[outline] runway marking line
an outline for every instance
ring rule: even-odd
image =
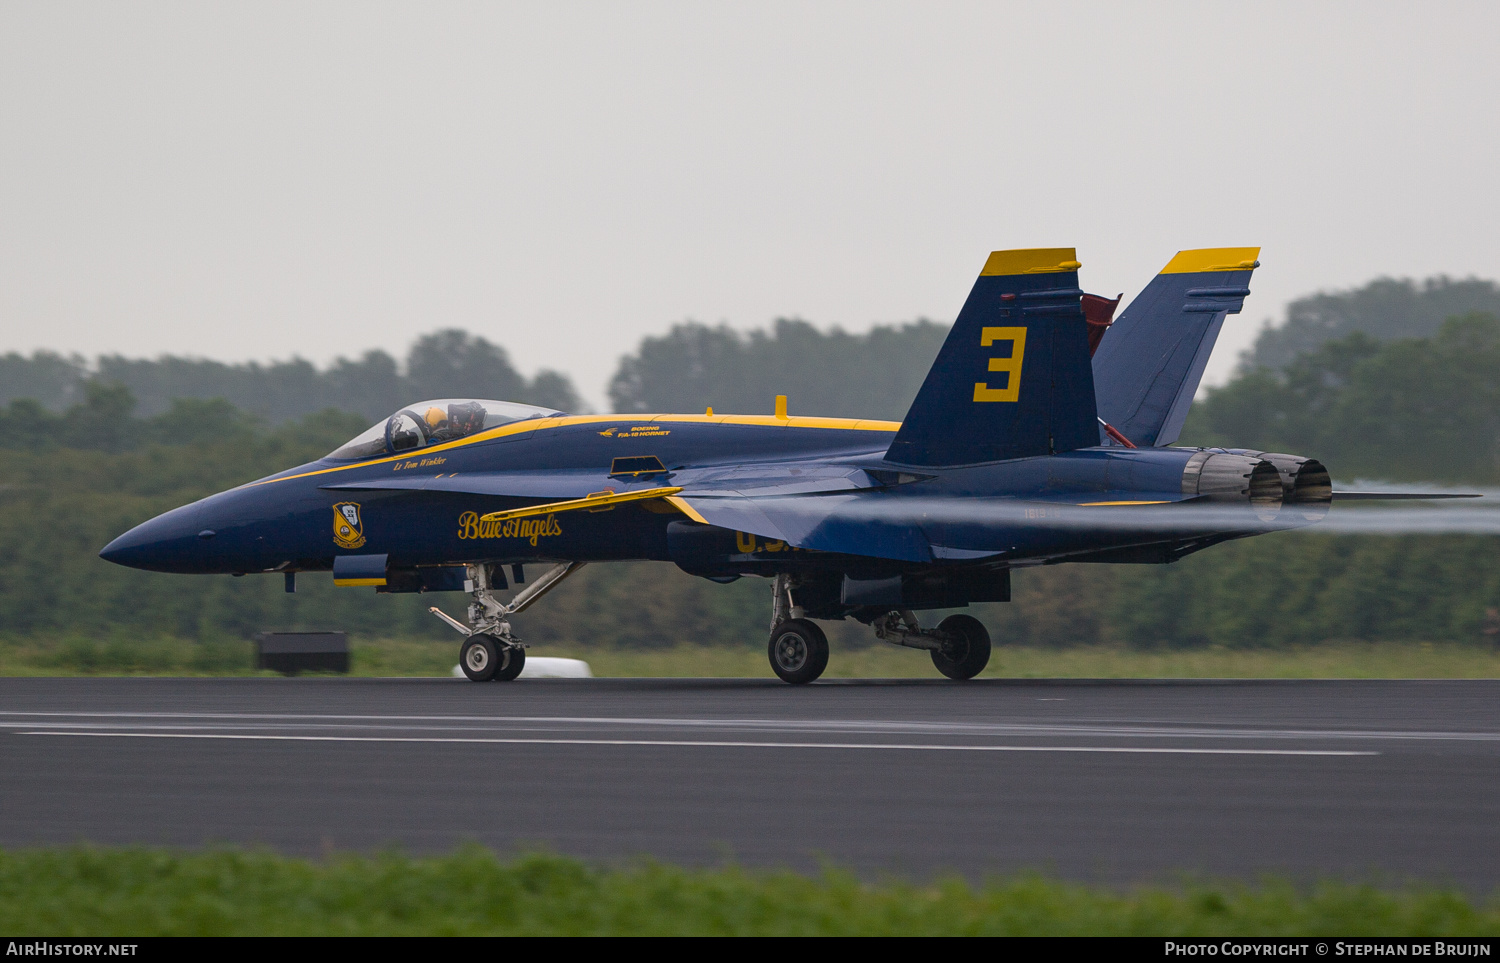
[[[18,735],[79,736],[114,738],[247,740],[252,741],[495,744],[654,747],[770,748],[1019,752],[1297,756],[1340,757],[1380,755],[1375,751],[1244,749],[1156,747],[1023,746],[917,744],[766,742],[738,741],[506,738],[453,737],[381,737],[164,733],[41,730],[17,732]]]
[[[1183,738],[1361,739],[1433,741],[1500,741],[1500,732],[1477,731],[1262,729],[1239,727],[1117,725],[1077,723],[958,723],[917,720],[813,720],[791,719],[559,716],[402,715],[277,713],[89,712],[0,710],[0,729],[49,724],[38,721],[5,721],[5,717],[57,718],[86,720],[133,719],[146,726],[146,720],[304,720],[314,722],[465,722],[570,725],[610,725],[721,729],[769,729],[840,732],[903,732],[965,735],[1002,734],[1051,734],[1119,737],[1128,736]],[[60,725],[86,725],[82,722]]]

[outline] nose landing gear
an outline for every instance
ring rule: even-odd
[[[428,610],[466,637],[460,648],[459,663],[465,676],[472,681],[512,681],[520,675],[525,663],[525,643],[513,634],[507,617],[522,611],[582,566],[583,562],[567,562],[554,566],[520,592],[508,604],[498,600],[491,582],[489,565],[483,564],[467,565],[469,586],[474,600],[468,607],[468,624],[461,623],[434,606]]]

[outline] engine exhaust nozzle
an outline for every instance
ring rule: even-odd
[[[1186,494],[1203,496],[1215,502],[1248,504],[1263,521],[1274,518],[1283,505],[1284,489],[1280,474],[1272,463],[1261,458],[1220,450],[1197,451],[1189,460],[1182,475],[1182,491]]]

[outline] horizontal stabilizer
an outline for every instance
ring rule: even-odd
[[[1099,417],[1139,447],[1166,446],[1177,440],[1226,315],[1241,311],[1253,270],[1258,264],[1259,247],[1180,251],[1104,333],[1092,362]]]
[[[1452,499],[1461,498],[1481,498],[1479,493],[1429,493],[1407,492],[1346,492],[1336,491],[1331,495],[1335,501],[1365,501]]]

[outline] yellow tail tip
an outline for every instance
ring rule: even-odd
[[[981,276],[1003,276],[1042,273],[1052,273],[1076,270],[1082,266],[1077,259],[1075,248],[1046,248],[1042,249],[1021,249],[991,252],[982,272]]]
[[[1184,273],[1202,273],[1220,271],[1252,270],[1259,265],[1260,247],[1240,247],[1232,248],[1202,249],[1179,251],[1159,273],[1165,274]]]

